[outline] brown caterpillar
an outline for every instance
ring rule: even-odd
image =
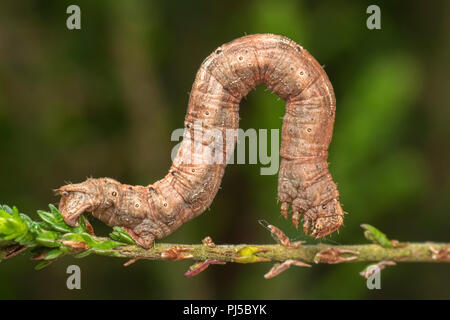
[[[191,93],[185,123],[185,134],[177,155],[167,175],[156,183],[146,186],[133,186],[122,184],[110,178],[89,179],[82,183],[63,186],[57,190],[62,197],[58,207],[69,225],[76,225],[79,217],[84,211],[92,212],[94,216],[110,226],[121,226],[127,229],[139,245],[148,248],[154,241],[170,234],[184,223],[201,214],[211,204],[220,186],[227,160],[234,149],[236,139],[227,137],[227,129],[237,129],[239,118],[238,112],[240,100],[256,85],[262,83],[287,102],[282,128],[281,161],[278,184],[278,198],[281,202],[281,214],[287,219],[290,205],[292,205],[292,222],[297,227],[302,214],[304,222],[303,227],[304,232],[318,238],[332,233],[342,225],[344,213],[338,200],[339,193],[328,170],[327,150],[331,140],[335,113],[335,99],[332,86],[324,70],[314,58],[302,47],[286,37],[270,34],[257,34],[241,37],[220,47],[204,60],[197,74]],[[210,162],[213,156],[217,158],[217,149],[224,161]],[[195,130],[200,130],[202,135],[195,135]]]

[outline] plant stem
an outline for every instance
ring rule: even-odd
[[[241,250],[247,247],[255,247],[263,250],[253,255],[265,259],[250,262],[263,262],[267,261],[280,262],[290,259],[299,260],[310,263],[314,262],[319,263],[337,263],[324,259],[317,260],[317,254],[324,252],[330,249],[335,249],[341,252],[343,257],[355,257],[351,260],[341,262],[377,262],[385,260],[390,260],[400,262],[450,262],[448,255],[440,256],[436,254],[439,252],[449,251],[450,243],[437,243],[427,242],[425,243],[409,243],[397,248],[385,248],[376,244],[344,245],[338,245],[336,246],[324,244],[310,245],[302,245],[297,248],[287,248],[281,245],[247,245],[243,244],[235,245],[218,245],[212,248],[205,245],[191,245],[169,244],[157,243],[150,249],[144,249],[134,245],[121,246],[106,252],[96,252],[94,253],[105,255],[132,259],[137,258],[153,260],[168,260],[163,253],[174,248],[184,248],[182,259],[190,259],[200,261],[211,259],[226,262],[240,262],[235,259],[237,253]],[[355,255],[349,252],[355,252]]]

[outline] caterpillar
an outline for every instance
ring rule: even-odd
[[[339,192],[328,170],[328,148],[332,138],[336,104],[333,88],[323,68],[304,48],[286,37],[272,34],[257,34],[241,37],[219,47],[202,62],[191,91],[185,122],[184,136],[177,154],[167,175],[162,179],[147,186],[134,186],[120,183],[112,178],[90,178],[81,183],[62,186],[56,192],[61,196],[59,208],[67,224],[75,226],[80,215],[86,211],[109,226],[120,226],[126,229],[140,246],[150,248],[155,240],[166,237],[186,222],[201,214],[210,206],[219,188],[228,159],[236,144],[236,137],[227,138],[227,129],[238,129],[240,100],[258,84],[264,84],[286,102],[286,111],[282,123],[281,160],[278,181],[278,199],[281,203],[280,214],[287,219],[292,206],[291,221],[297,229],[303,215],[303,231],[318,239],[339,229],[343,223],[344,213],[339,201]],[[220,159],[224,161],[210,161]]]

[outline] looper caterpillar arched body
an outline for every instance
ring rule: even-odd
[[[156,239],[160,239],[170,234],[184,223],[199,215],[210,206],[219,188],[227,161],[234,148],[236,138],[226,139],[226,129],[237,129],[239,120],[238,112],[240,100],[258,84],[262,83],[287,102],[282,126],[281,161],[278,183],[278,198],[281,202],[281,214],[287,219],[290,205],[292,208],[292,221],[296,228],[303,214],[303,231],[317,238],[330,234],[342,226],[344,213],[339,202],[339,193],[328,170],[327,152],[332,136],[335,112],[335,99],[332,86],[324,70],[314,58],[302,47],[286,37],[269,34],[257,34],[242,37],[221,46],[205,59],[198,72],[191,93],[185,123],[185,135],[168,174],[162,179],[148,186],[133,186],[122,184],[110,178],[89,179],[82,183],[66,185],[58,189],[61,199],[59,208],[68,225],[75,225],[80,215],[85,211],[91,212],[94,216],[110,226],[121,226],[127,229],[141,246],[150,247]],[[193,130],[201,130],[202,136],[192,134]],[[223,133],[218,140],[213,132]],[[222,153],[217,157],[218,149]]]

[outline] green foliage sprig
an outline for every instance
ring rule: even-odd
[[[39,270],[47,266],[59,258],[67,254],[71,254],[78,258],[84,257],[92,253],[101,254],[114,255],[114,248],[128,244],[134,244],[134,241],[128,233],[123,229],[119,227],[114,227],[113,231],[110,235],[111,238],[102,238],[96,237],[88,229],[88,222],[84,216],[80,218],[78,226],[74,227],[67,225],[58,209],[53,205],[49,205],[49,211],[38,210],[37,213],[42,221],[34,221],[27,215],[19,212],[16,207],[11,208],[8,206],[4,205],[0,207],[0,248],[3,252],[3,255],[0,254],[0,259],[7,257],[8,248],[19,245],[26,248],[30,248],[33,254],[33,259],[41,261],[34,267]]]

